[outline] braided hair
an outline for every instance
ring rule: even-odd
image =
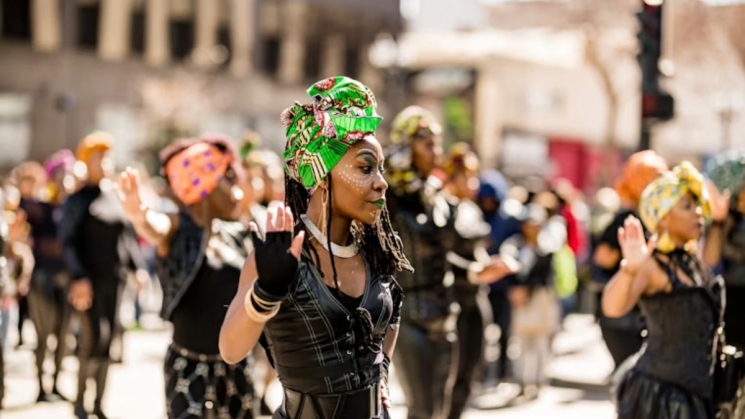
[[[377,274],[392,276],[405,269],[411,271],[411,267],[403,252],[403,244],[393,228],[387,207],[380,212],[378,219],[374,225],[364,225],[358,222],[352,222],[352,233],[372,270]],[[307,213],[310,195],[307,189],[300,183],[288,176],[285,176],[285,187],[286,191],[285,204],[292,210],[293,214],[303,214]],[[305,249],[311,257],[311,261],[316,267],[320,267],[320,259],[314,248],[307,241],[304,245]],[[333,272],[334,282],[338,290],[338,280],[333,255],[331,255],[331,264]],[[329,203],[327,217],[327,231],[330,230],[333,213]],[[329,198],[330,201],[333,193],[333,184],[330,176],[327,177]],[[302,224],[298,223],[297,229],[303,229]],[[330,237],[327,245],[330,250],[331,247]]]

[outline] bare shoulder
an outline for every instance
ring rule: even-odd
[[[665,271],[660,266],[655,257],[649,257],[640,268],[640,274],[647,278],[647,285],[644,294],[647,295],[651,295],[659,292],[666,291],[669,283],[669,280]]]

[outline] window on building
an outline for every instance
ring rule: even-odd
[[[0,33],[2,38],[18,40],[26,40],[30,41],[31,37],[31,31],[30,0],[8,0],[4,1],[0,1],[0,15],[3,17],[0,24],[2,29]]]
[[[86,1],[80,3],[78,7],[78,20],[77,24],[78,30],[78,46],[84,49],[91,49],[95,50],[97,48],[99,27],[100,6],[99,2]]]
[[[193,51],[195,43],[195,24],[194,20],[195,12],[195,2],[191,0],[169,0],[170,10],[170,22],[169,29],[170,33],[171,57],[176,61],[188,59]]]
[[[137,10],[132,14],[130,32],[131,51],[137,54],[141,54],[144,52],[145,36],[145,16],[143,10]]]
[[[261,59],[260,68],[270,75],[276,75],[279,70],[281,39],[279,36],[268,36],[261,40],[261,49],[263,53]]]

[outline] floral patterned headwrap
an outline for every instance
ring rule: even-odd
[[[185,205],[191,205],[201,201],[215,190],[233,161],[232,155],[225,153],[214,145],[204,142],[199,142],[187,148],[170,158],[165,167],[165,171],[172,190],[178,199]]]
[[[667,215],[682,197],[689,193],[693,194],[705,217],[710,217],[711,213],[709,193],[705,186],[705,181],[703,175],[689,162],[685,161],[671,171],[664,174],[648,185],[642,194],[640,203],[639,212],[641,220],[650,231],[656,231],[660,221]]]
[[[341,159],[351,145],[369,136],[373,136],[382,119],[376,112],[377,104],[373,93],[366,85],[347,77],[340,76],[319,81],[306,91],[313,100],[312,104],[303,104],[297,103],[283,112],[281,116],[282,123],[286,130],[287,144],[283,156],[287,175],[304,186],[307,190],[312,190],[320,184]]]
[[[622,200],[627,202],[638,203],[641,197],[642,193],[649,184],[658,177],[669,170],[667,163],[663,158],[650,149],[632,154],[629,158],[624,167],[621,178],[616,185],[616,190],[619,196]]]
[[[420,106],[411,106],[406,108],[397,115],[391,126],[390,143],[386,148],[387,178],[388,183],[394,188],[402,189],[408,192],[414,192],[423,185],[413,166],[411,145],[415,138],[422,138],[434,135],[441,135],[442,129],[434,114]]]

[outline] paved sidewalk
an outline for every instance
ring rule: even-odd
[[[535,419],[549,417],[557,419],[574,419],[578,418],[613,419],[613,407],[607,399],[607,394],[600,386],[607,375],[608,358],[592,324],[579,318],[567,326],[568,330],[557,337],[555,348],[561,356],[553,363],[550,370],[552,376],[562,382],[577,382],[576,388],[565,388],[551,387],[543,389],[538,400],[518,406],[493,410],[470,410],[463,419],[491,418],[496,417],[502,419]],[[123,364],[113,366],[109,378],[109,387],[104,409],[112,419],[164,419],[162,360],[171,334],[167,329],[159,331],[128,332],[125,336],[125,359]],[[26,347],[18,351],[8,351],[6,358],[6,409],[1,415],[3,419],[63,419],[72,418],[71,404],[62,402],[34,405],[37,389],[32,352]],[[77,363],[74,357],[67,357],[61,377],[61,388],[65,395],[73,398],[75,387],[75,374]],[[400,395],[393,400],[398,404],[392,411],[392,419],[405,419],[405,409],[401,405],[400,392],[394,388],[393,392]],[[492,401],[500,395],[489,395],[482,398]],[[509,390],[509,386],[502,386],[500,390]],[[582,386],[583,381],[590,389]]]

